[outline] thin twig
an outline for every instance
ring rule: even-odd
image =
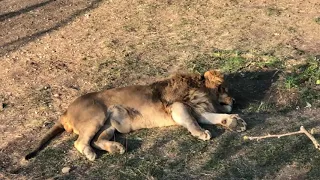
[[[272,78],[279,72],[279,68],[272,76]]]
[[[313,143],[316,149],[320,150],[320,145],[316,139],[315,139],[313,135],[308,132],[302,125],[300,128],[300,131],[292,132],[283,134],[273,135],[269,134],[265,136],[260,136],[252,137],[244,136],[243,138],[246,140],[257,140],[257,141],[262,139],[269,138],[280,138],[286,136],[294,135],[299,134],[305,134]]]
[[[319,150],[320,150],[320,146],[318,142],[314,137],[314,136],[309,133],[302,125],[300,128],[300,131],[304,132],[313,143],[316,149],[317,148]]]
[[[265,136],[248,137],[245,137],[245,139],[254,140],[259,140],[267,138],[280,138],[284,136],[288,136],[297,134],[301,134],[304,132],[298,131],[297,132],[293,132],[284,134],[274,135],[269,134]]]
[[[264,103],[263,101],[262,101],[259,106],[256,112],[259,112],[260,110],[260,109]]]

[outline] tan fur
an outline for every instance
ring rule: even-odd
[[[209,140],[211,136],[210,132],[201,128],[198,123],[214,124],[218,124],[230,129],[240,131],[245,130],[246,123],[239,116],[226,114],[216,114],[219,113],[228,113],[232,108],[232,99],[227,93],[223,76],[219,71],[211,70],[202,75],[194,74],[177,74],[167,79],[143,86],[139,85],[106,90],[87,94],[80,97],[73,102],[62,116],[59,123],[61,123],[66,131],[78,134],[79,136],[75,144],[76,149],[90,160],[97,158],[93,148],[105,150],[111,153],[124,153],[124,148],[120,143],[109,141],[116,130],[122,133],[126,133],[140,129],[145,128],[161,127],[165,126],[180,125],[188,129],[192,135],[203,140]],[[26,159],[33,158],[43,146],[43,141],[33,152],[26,156]],[[45,136],[51,137],[55,135],[50,134]]]

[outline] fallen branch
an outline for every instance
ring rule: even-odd
[[[274,135],[269,134],[265,136],[260,136],[252,137],[244,136],[243,139],[246,140],[257,140],[257,141],[262,139],[269,138],[280,138],[284,136],[287,136],[299,134],[305,134],[313,143],[316,149],[320,150],[320,145],[316,139],[315,139],[313,135],[308,132],[303,126],[301,126],[299,131],[287,133],[284,134]]]

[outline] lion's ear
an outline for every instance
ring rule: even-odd
[[[204,73],[205,83],[205,84],[207,88],[216,88],[224,82],[224,75],[222,73],[217,70],[210,70]]]

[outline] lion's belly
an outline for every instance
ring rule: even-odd
[[[156,107],[150,107],[147,109],[145,109],[141,111],[141,113],[142,117],[141,117],[140,121],[144,123],[147,126],[144,128],[160,127],[164,126],[168,126],[175,125],[175,122],[172,120],[171,115],[170,115],[165,111],[163,109],[159,109]]]
[[[118,89],[114,89],[106,91],[103,94],[104,101],[107,106],[118,105],[125,107],[129,110],[131,115],[133,115],[132,120],[132,130],[140,129],[145,128],[150,128],[168,126],[175,125],[175,123],[172,119],[170,114],[166,110],[164,106],[161,101],[153,97],[153,93],[148,90],[145,86],[134,86]]]
[[[137,106],[135,110],[138,112],[139,115],[135,116],[132,120],[132,130],[134,130],[146,128],[151,128],[158,127],[171,126],[176,124],[172,119],[170,114],[167,113],[163,108],[156,105],[151,105],[146,106],[142,105],[143,106],[138,107]]]

